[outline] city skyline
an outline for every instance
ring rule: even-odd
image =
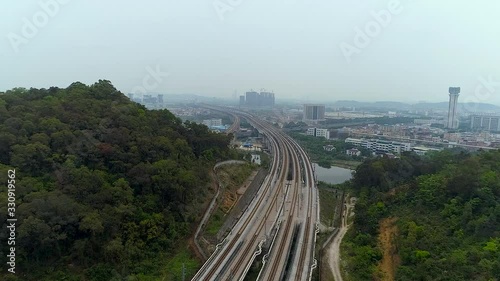
[[[255,85],[261,85],[285,97],[313,102],[329,98],[333,100],[361,100],[366,101],[387,100],[414,103],[419,101],[438,102],[447,100],[442,94],[449,85],[462,85],[462,100],[500,105],[500,73],[494,59],[500,46],[500,40],[492,37],[500,23],[496,13],[500,7],[497,1],[485,1],[481,4],[465,2],[454,3],[451,11],[449,4],[426,1],[374,1],[367,3],[356,1],[337,3],[329,1],[308,2],[292,1],[286,5],[261,1],[235,1],[223,11],[211,2],[200,4],[169,1],[150,1],[148,6],[141,3],[53,0],[47,0],[39,3],[32,1],[3,3],[7,14],[0,19],[0,25],[8,27],[4,30],[0,56],[7,68],[1,68],[0,92],[16,87],[46,88],[51,86],[66,87],[76,80],[89,85],[100,79],[109,79],[122,93],[139,92],[152,92],[199,95],[225,98],[234,95],[235,89],[239,96]],[[110,18],[109,13],[115,10],[118,4],[120,12]],[[93,16],[93,21],[85,21],[90,12]],[[95,3],[101,8],[95,11]]]

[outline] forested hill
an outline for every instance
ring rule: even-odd
[[[129,276],[153,275],[159,271],[160,255],[170,252],[178,241],[191,233],[193,223],[200,212],[200,201],[207,192],[210,166],[218,159],[225,159],[228,155],[229,136],[211,133],[205,126],[192,123],[183,123],[167,110],[150,111],[138,104],[132,102],[104,79],[90,86],[77,82],[64,89],[57,88],[41,89],[14,89],[0,95],[0,173],[3,187],[0,191],[0,219],[2,226],[0,233],[1,265],[0,280],[121,280]],[[15,168],[16,219],[16,274],[6,274],[6,256],[8,252],[6,224],[7,214],[6,170]]]
[[[357,168],[351,187],[359,198],[355,208],[355,216],[354,225],[345,238],[343,247],[348,264],[347,269],[351,276],[351,280],[477,280],[500,280],[500,151],[480,152],[476,154],[448,150],[422,158],[409,154],[403,155],[401,159],[378,159],[365,162]]]

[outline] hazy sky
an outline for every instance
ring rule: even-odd
[[[363,101],[390,100],[411,102],[426,101],[447,101],[449,86],[461,86],[462,91],[459,101],[469,100],[500,104],[500,84],[483,87],[480,77],[500,82],[500,0],[459,1],[401,0],[288,0],[284,1],[260,0],[147,0],[143,1],[93,0],[2,0],[0,6],[0,33],[2,37],[0,45],[0,91],[16,87],[65,87],[75,81],[91,84],[99,79],[109,79],[121,92],[147,91],[177,94],[189,93],[230,98],[236,90],[238,95],[248,90],[273,90],[278,98],[297,98],[305,101],[350,99]]]

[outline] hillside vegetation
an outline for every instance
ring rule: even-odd
[[[359,199],[355,208],[355,219],[354,224],[343,242],[343,259],[348,260],[345,269],[348,273],[349,280],[391,280],[389,276],[394,276],[394,280],[500,280],[500,151],[480,152],[476,154],[448,150],[422,158],[409,154],[403,155],[401,159],[382,159],[368,160],[357,168],[351,187]]]
[[[211,133],[205,126],[189,122],[183,123],[167,110],[151,111],[140,105],[132,102],[105,80],[89,86],[77,82],[64,89],[54,87],[47,89],[14,89],[0,95],[0,173],[3,183],[6,179],[8,169],[15,169],[16,203],[16,274],[0,273],[0,280],[158,280],[168,276],[163,267],[166,258],[172,255],[180,241],[191,234],[194,221],[199,217],[210,179],[208,172],[216,160],[228,158],[230,136]],[[6,230],[7,208],[7,192],[3,188],[0,195],[0,220]],[[0,260],[5,268],[8,245],[3,241],[0,245]],[[0,240],[7,241],[8,231],[0,231]]]

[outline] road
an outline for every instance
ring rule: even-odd
[[[247,113],[216,107],[220,111],[225,110],[235,117],[244,118],[264,135],[269,143],[273,159],[269,173],[256,195],[248,207],[241,215],[237,224],[195,276],[192,280],[243,280],[254,260],[266,254],[267,259],[259,275],[259,280],[309,280],[315,264],[314,253],[314,247],[317,231],[317,222],[319,218],[317,190],[312,166],[307,155],[297,143],[276,127]],[[268,253],[262,253],[261,247],[264,243],[271,246]]]
[[[338,233],[334,238],[331,244],[328,249],[328,258],[329,264],[333,274],[335,281],[343,281],[340,267],[340,245],[342,240],[349,228],[348,221],[348,217],[350,216],[351,212],[350,212],[353,206],[350,202],[344,202],[345,206],[344,211],[342,215],[341,225],[340,229]]]

